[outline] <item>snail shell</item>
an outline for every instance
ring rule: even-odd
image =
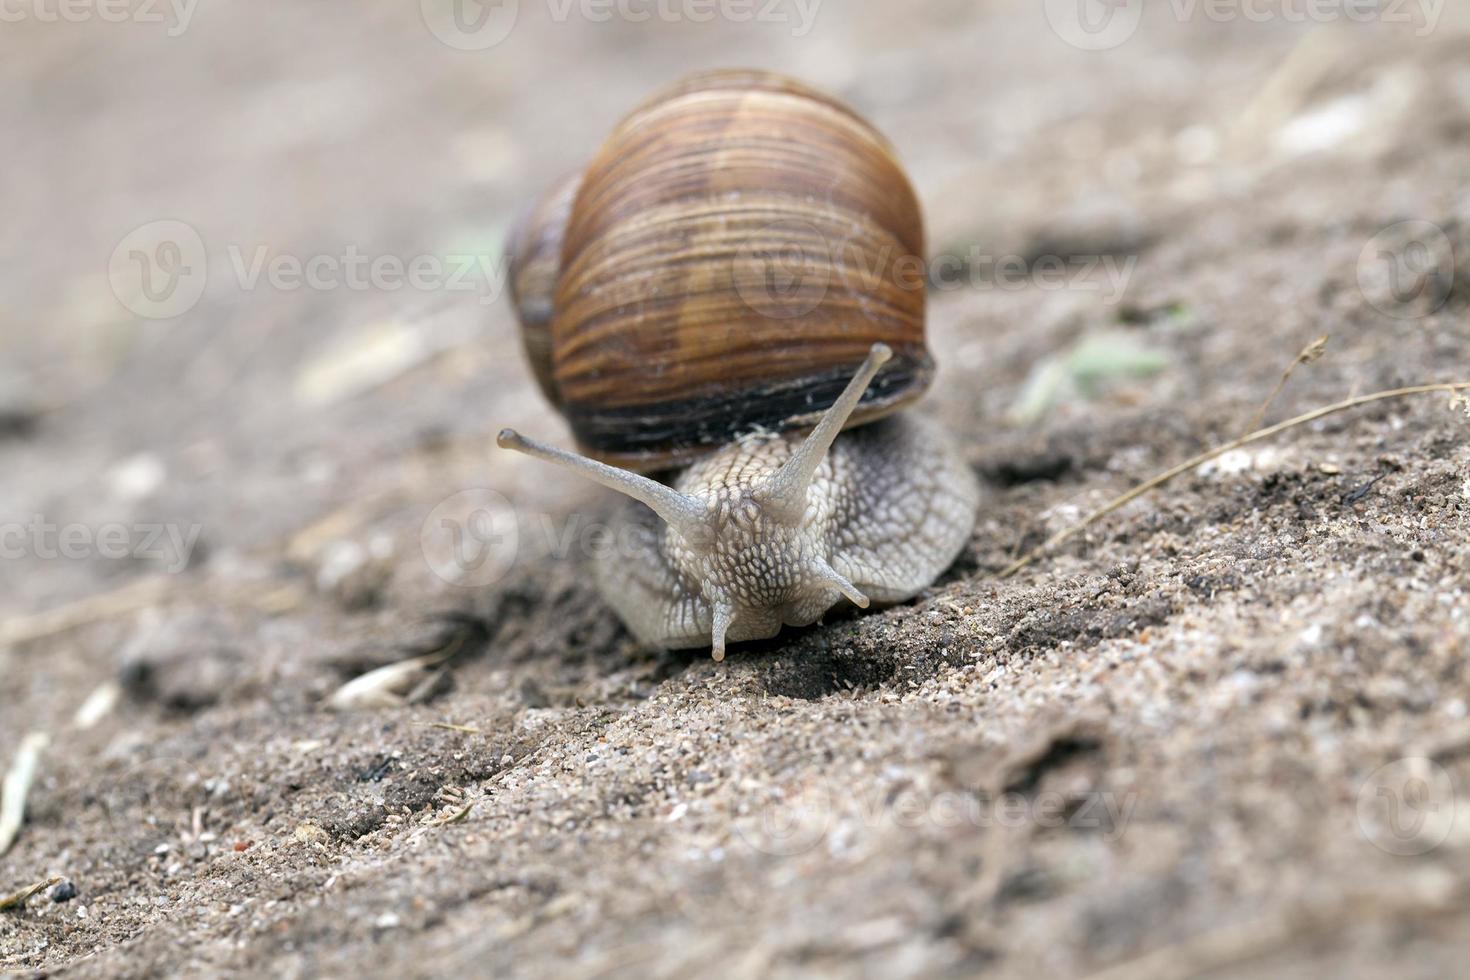
[[[920,397],[932,379],[933,361],[924,339],[923,223],[916,196],[890,145],[871,125],[842,103],[790,79],[766,72],[728,71],[693,76],[643,104],[618,125],[584,171],[556,185],[511,236],[511,280],[527,352],[541,386],[566,418],[584,453],[641,471],[698,458],[755,429],[778,431],[811,426],[839,394],[874,344],[885,344],[894,354],[849,421],[852,426],[892,412]]]

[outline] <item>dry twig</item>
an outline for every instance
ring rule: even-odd
[[[302,591],[298,585],[224,583],[218,586],[197,586],[181,582],[174,576],[159,575],[138,580],[114,590],[90,596],[41,612],[0,621],[0,647],[26,643],[112,618],[137,612],[173,600],[199,599],[230,607],[253,607],[272,614],[288,611],[301,601]]]
[[[1080,521],[1055,534],[1003,570],[998,576],[1003,579],[1011,577],[1041,556],[1114,511],[1206,462],[1233,450],[1328,416],[1380,401],[1431,393],[1442,392],[1454,395],[1470,389],[1470,381],[1422,385],[1377,392],[1349,399],[1305,413],[1296,417],[1250,433],[1191,458],[1138,485],[1093,511]]]

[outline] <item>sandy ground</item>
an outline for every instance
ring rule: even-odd
[[[1217,21],[1150,2],[1137,32],[1106,51],[1083,50],[1029,1],[822,5],[807,31],[788,23],[557,20],[529,3],[504,42],[461,52],[434,36],[443,4],[201,4],[187,24],[21,21],[0,31],[0,113],[11,177],[0,189],[0,519],[11,530],[0,572],[0,765],[31,731],[47,734],[24,828],[0,864],[0,894],[57,876],[66,880],[0,915],[0,967],[24,975],[799,975],[1438,976],[1470,955],[1470,686],[1465,588],[1470,567],[1470,420],[1444,395],[1375,404],[1234,453],[1109,517],[1011,580],[997,574],[1014,557],[1135,482],[1243,431],[1298,350],[1330,333],[1327,355],[1295,372],[1269,420],[1379,388],[1470,378],[1470,47],[1453,11],[1428,24]],[[934,291],[929,319],[942,374],[922,408],[954,429],[987,490],[972,542],[953,570],[916,602],[735,648],[728,660],[640,651],[602,605],[583,565],[607,500],[492,447],[501,425],[564,441],[565,430],[528,380],[496,280],[467,276],[473,288],[299,288],[247,275],[254,257],[495,257],[506,223],[551,176],[576,167],[620,114],[658,85],[696,67],[777,66],[848,99],[895,140],[929,211],[932,249],[966,257],[958,287]],[[434,526],[499,493],[516,538],[465,588],[435,574]],[[132,250],[169,269],[153,221],[186,221],[208,256],[183,252],[198,302],[159,320],[126,278]],[[367,669],[439,651],[413,703],[334,713],[329,695]],[[1059,283],[1034,274],[1051,256],[1067,270]],[[990,266],[1020,256],[1016,281]]]

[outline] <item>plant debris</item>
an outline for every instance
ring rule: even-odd
[[[1039,546],[1015,561],[1000,572],[999,578],[1009,578],[1041,556],[1109,514],[1151,491],[1219,456],[1246,445],[1328,416],[1380,401],[1434,393],[1456,394],[1470,389],[1470,381],[1421,385],[1378,392],[1349,399],[1305,413],[1294,418],[1254,432],[1200,454],[1142,483],[1091,512],[1078,522],[1054,534]]]
[[[0,896],[0,911],[7,911],[22,908],[31,897],[44,890],[63,881],[62,876],[56,876],[51,878],[43,880],[4,896]]]
[[[1245,428],[1245,432],[1249,433],[1258,429],[1270,407],[1285,387],[1293,373],[1298,366],[1315,362],[1324,355],[1330,338],[1329,335],[1322,335],[1302,349],[1284,371],[1273,389],[1253,416],[1250,422]]]
[[[39,764],[40,756],[51,740],[45,733],[33,732],[24,737],[21,741],[0,790],[0,857],[8,852],[18,835],[24,820],[27,798]]]

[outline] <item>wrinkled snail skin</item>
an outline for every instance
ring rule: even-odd
[[[856,600],[858,606],[893,604],[913,598],[949,567],[968,541],[980,497],[975,478],[939,427],[925,418],[906,412],[845,433],[837,441],[814,479],[802,521],[788,531],[772,524],[751,500],[749,480],[769,474],[789,457],[799,438],[787,433],[733,445],[687,470],[675,488],[705,500],[724,520],[723,538],[730,544],[707,555],[692,549],[646,508],[630,503],[617,515],[613,538],[625,546],[604,550],[596,562],[597,583],[603,595],[640,642],[658,648],[712,647],[716,660],[723,658],[724,642],[716,635],[714,609],[724,599],[731,610],[723,641],[733,642],[774,637],[783,625],[804,626],[816,622],[832,607]]]
[[[942,574],[969,541],[981,495],[975,475],[939,425],[901,409],[921,397],[935,374],[924,336],[925,284],[909,270],[923,251],[922,211],[891,145],[853,109],[796,81],[768,72],[726,71],[693,76],[647,101],[617,126],[586,169],[557,183],[513,230],[509,244],[511,281],[523,342],[539,386],[570,425],[581,454],[503,430],[499,444],[550,462],[629,497],[593,567],[601,594],[641,643],[662,648],[708,647],[721,660],[728,642],[772,637],[785,625],[811,625],[836,604],[891,604],[913,598]],[[800,259],[793,281],[771,288],[772,256]],[[668,485],[640,474],[684,465]]]

